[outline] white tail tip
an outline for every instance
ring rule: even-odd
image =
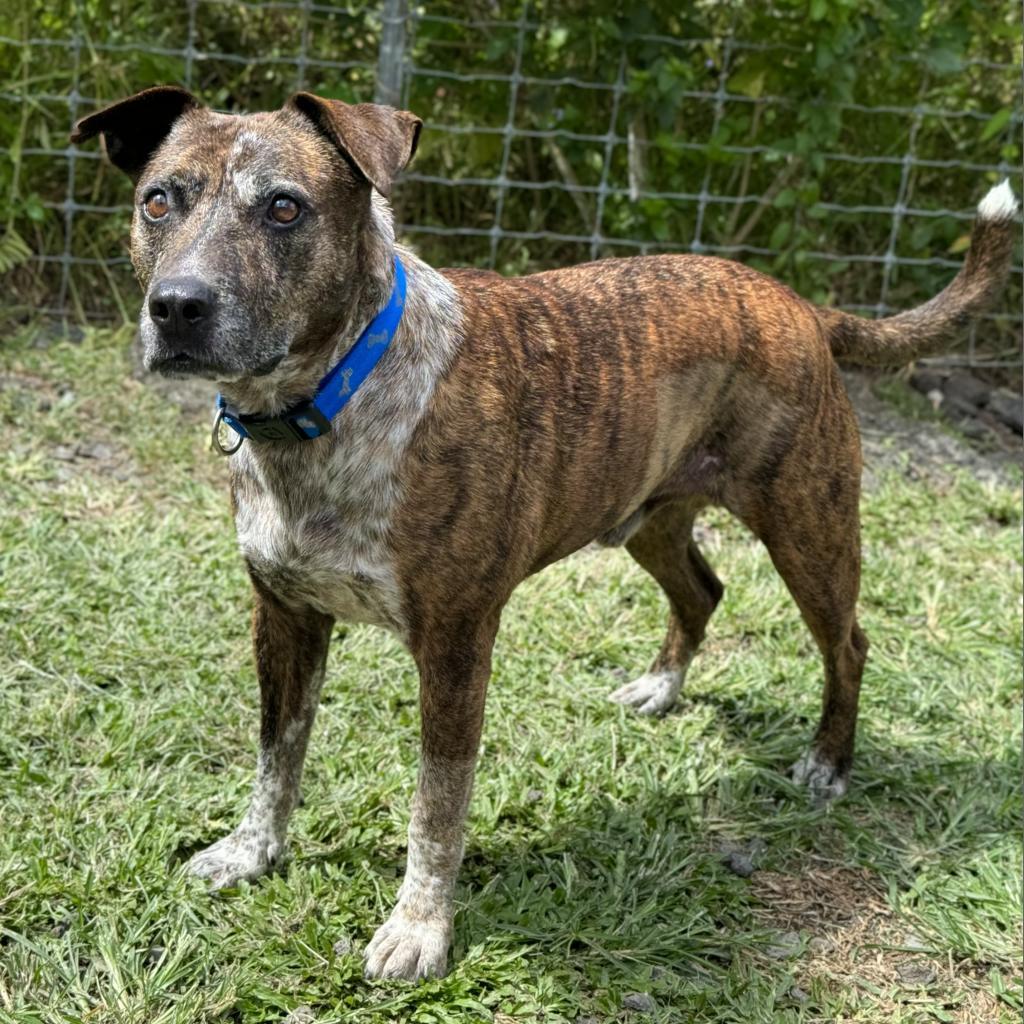
[[[979,218],[985,220],[1007,220],[1015,217],[1018,207],[1017,200],[1009,183],[1009,179],[1005,179],[1002,183],[992,187],[978,204],[977,211]]]

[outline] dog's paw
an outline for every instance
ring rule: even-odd
[[[403,979],[412,981],[442,977],[446,974],[448,949],[450,944],[451,927],[449,921],[433,919],[415,920],[407,916],[400,908],[396,908],[389,919],[377,930],[365,952],[365,974],[369,978]]]
[[[673,669],[654,673],[648,673],[628,683],[609,694],[608,699],[614,702],[633,707],[641,715],[663,715],[675,705],[682,684],[682,675],[680,671]]]
[[[194,855],[187,863],[186,870],[197,877],[207,880],[212,890],[230,887],[241,881],[251,881],[267,873],[281,858],[284,849],[281,844],[255,832],[237,830]]]
[[[848,785],[848,772],[842,772],[829,760],[820,755],[812,748],[791,766],[790,774],[794,782],[808,786],[814,805],[819,806],[841,797],[846,793]]]

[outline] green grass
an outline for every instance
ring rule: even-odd
[[[621,552],[585,552],[527,582],[512,600],[500,635],[467,843],[450,977],[418,986],[364,982],[359,953],[392,904],[400,878],[417,750],[416,682],[411,661],[394,639],[366,627],[339,629],[291,838],[293,857],[283,874],[211,898],[179,869],[188,852],[228,831],[243,810],[253,769],[259,702],[247,639],[248,592],[227,509],[225,465],[207,450],[207,430],[129,378],[126,333],[94,332],[73,346],[27,331],[0,350],[0,717],[0,1022],[277,1022],[304,1004],[317,1022],[578,1021],[823,1022],[1014,1021],[1020,1019],[1021,771],[1020,489],[955,477],[941,491],[890,473],[864,501],[865,575],[861,620],[874,643],[865,679],[857,768],[849,797],[829,811],[815,811],[782,774],[809,737],[819,708],[820,666],[809,636],[762,549],[723,514],[708,515],[705,550],[726,583],[726,595],[688,680],[682,709],[659,721],[642,720],[605,701],[605,693],[646,666],[662,637],[664,606],[655,585]],[[745,880],[722,865],[723,848],[763,841],[758,873]],[[899,980],[900,965],[925,962],[934,978],[918,986]],[[628,993],[648,993],[653,1012],[622,1009]],[[771,949],[781,933],[796,931],[789,955]]]

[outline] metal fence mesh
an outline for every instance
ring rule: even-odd
[[[408,106],[426,119],[423,151],[394,196],[400,231],[435,262],[468,263],[515,271],[611,255],[673,251],[717,254],[744,260],[787,280],[807,295],[868,315],[885,315],[924,300],[935,290],[936,267],[951,276],[960,265],[957,247],[945,243],[951,232],[965,234],[974,210],[942,206],[947,189],[979,198],[995,174],[1008,177],[1020,195],[1022,169],[991,145],[976,159],[919,156],[921,137],[940,132],[981,135],[994,110],[937,108],[928,101],[929,70],[908,57],[908,80],[922,83],[903,103],[839,103],[845,128],[836,149],[796,157],[772,144],[771,126],[805,114],[786,96],[735,87],[755,59],[784,60],[795,49],[784,42],[750,41],[732,32],[697,39],[638,32],[605,41],[597,75],[553,74],[535,58],[538,46],[552,47],[552,28],[541,12],[524,2],[516,19],[449,15],[392,0],[368,10],[306,0],[185,0],[153,40],[120,40],[76,28],[64,35],[0,36],[0,54],[22,54],[23,85],[0,93],[0,103],[45,111],[66,127],[102,101],[89,89],[104,61],[124,61],[127,80],[140,62],[150,62],[140,77],[179,81],[215,105],[245,109],[249,96],[207,96],[202,89],[218,66],[243,65],[247,76],[268,68],[296,88]],[[123,317],[131,317],[125,249],[97,244],[81,221],[130,214],[130,190],[112,177],[96,150],[71,147],[57,129],[50,144],[4,148],[24,179],[44,164],[64,167],[64,199],[45,198],[40,205],[61,224],[31,258],[47,285],[45,312],[78,318],[111,315],[94,282],[109,281]],[[693,69],[699,87],[676,89],[686,114],[686,132],[653,130],[649,118],[625,109],[635,72],[649,64],[653,52]],[[1020,369],[1020,290],[1014,287],[1004,304],[973,329],[966,347],[939,361]],[[799,195],[801,173],[812,163],[826,183],[831,165],[858,169],[841,194]],[[1020,80],[1012,52],[1004,62],[977,55],[963,61],[960,74]],[[210,48],[207,28],[223,16],[236,19],[241,53]],[[40,87],[46,76],[28,73],[31,66],[58,61],[70,68],[70,89],[51,93]],[[722,136],[723,119],[742,105],[747,135]],[[882,130],[903,142],[902,152],[873,150],[872,137]],[[790,242],[794,219],[813,229],[814,239],[794,250]],[[928,249],[929,222],[942,226],[942,245]],[[1018,100],[1008,128],[1019,140],[1022,118]],[[267,26],[275,27],[282,45],[266,49]],[[504,120],[493,124],[480,113],[504,110]],[[472,153],[474,173],[466,173],[464,153]]]

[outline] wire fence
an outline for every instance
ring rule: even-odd
[[[771,272],[810,296],[869,316],[886,315],[924,300],[958,268],[974,204],[996,175],[1008,177],[1020,195],[1019,145],[1022,117],[1016,91],[1009,115],[967,104],[953,109],[930,102],[928,62],[899,55],[904,82],[921,84],[903,103],[823,102],[821,114],[843,123],[833,148],[805,152],[780,147],[771,130],[808,122],[807,101],[757,88],[756,68],[805,57],[807,48],[781,40],[752,42],[731,31],[695,37],[636,31],[605,40],[595,74],[551,73],[551,49],[561,38],[550,20],[524,2],[515,18],[440,14],[396,0],[367,11],[307,0],[185,0],[158,43],[101,39],[70,21],[67,34],[0,36],[0,53],[35,53],[66,68],[66,90],[46,91],[23,57],[22,83],[10,79],[0,98],[10,108],[57,111],[50,144],[4,147],[23,182],[36,166],[63,167],[63,197],[44,194],[37,203],[60,229],[38,233],[31,257],[48,298],[35,308],[76,319],[110,315],[97,283],[108,282],[122,317],[130,318],[132,301],[122,298],[128,262],[122,243],[100,242],[83,224],[114,218],[123,233],[131,207],[127,188],[114,183],[98,152],[66,145],[61,129],[110,98],[92,93],[98,63],[144,59],[155,62],[142,78],[161,76],[202,92],[213,68],[239,66],[249,76],[262,69],[276,84],[409,107],[425,118],[423,156],[402,178],[394,198],[400,233],[435,260],[516,271],[606,256],[678,251],[735,257]],[[1020,369],[1020,289],[1016,285],[1004,304],[972,329],[966,346],[936,362]],[[239,54],[208,45],[206,22],[222,14],[287,27],[288,45],[267,53],[257,32]],[[671,62],[672,99],[688,129],[661,126],[634,101],[638,78]],[[1019,85],[1020,71],[1011,46],[1006,61],[972,55],[962,59],[957,72],[989,84],[1003,80]],[[975,160],[965,156],[963,139],[998,135]],[[961,140],[949,158],[935,156],[937,133]],[[248,96],[227,96],[218,106],[246,107]],[[971,205],[946,208],[947,195],[972,198]]]

